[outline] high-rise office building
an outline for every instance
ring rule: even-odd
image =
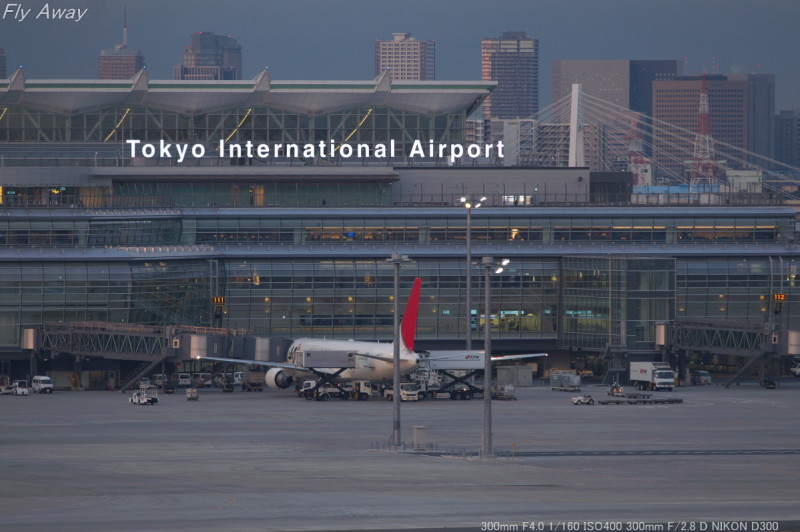
[[[183,63],[174,67],[174,80],[231,80],[242,79],[242,60],[241,47],[233,37],[217,35],[211,32],[196,32],[191,35],[191,44],[184,49]]]
[[[777,115],[775,120],[776,126],[775,145],[776,143],[776,159],[781,162],[796,167],[800,166],[800,109],[782,111]]]
[[[744,79],[748,82],[748,151],[771,159],[775,158],[775,74],[740,74],[727,76],[729,80]],[[751,157],[751,162],[761,166],[770,166],[764,161],[757,157]]]
[[[766,157],[773,157],[775,151],[774,74],[746,74],[742,75],[707,75],[708,95],[712,138],[715,142],[716,159],[726,160],[729,168],[742,168],[742,153],[725,146],[728,145]],[[693,132],[698,131],[698,118],[702,76],[682,76],[673,80],[653,82],[653,117]],[[660,135],[656,132],[653,137],[654,150],[662,150],[663,164],[673,168],[679,166],[679,159],[673,159],[684,149],[692,150],[692,146],[666,134]],[[747,156],[748,160],[762,166],[767,164],[757,156]]]
[[[393,33],[393,40],[389,41],[375,40],[375,76],[379,75],[385,70],[390,70],[392,78],[396,80],[435,80],[435,40],[418,40],[412,37],[407,33]]]
[[[98,79],[129,79],[135,76],[145,65],[143,56],[139,51],[128,48],[128,38],[127,15],[125,12],[123,27],[123,43],[117,45],[112,49],[103,49],[98,59]]]
[[[652,81],[674,79],[677,74],[677,60],[555,60],[553,64],[553,101],[557,101],[571,93],[571,86],[576,83],[581,84],[583,92],[634,111],[650,115],[652,114]]]
[[[707,75],[708,97],[711,126],[711,136],[715,142],[715,153],[712,157],[717,160],[727,160],[730,167],[737,167],[733,157],[738,157],[740,153],[727,149],[726,144],[739,149],[747,149],[749,142],[748,118],[749,112],[748,80],[729,80],[723,75]],[[701,88],[703,81],[701,76],[690,76],[668,81],[657,81],[653,83],[653,115],[654,119],[672,124],[690,132],[697,132],[701,93]],[[675,170],[680,170],[685,160],[685,153],[692,153],[694,137],[690,134],[683,135],[683,139],[676,138],[661,128],[656,128],[653,133],[654,159],[662,165]]]
[[[482,79],[497,81],[497,86],[483,105],[484,118],[488,119],[495,118],[504,119],[527,118],[538,112],[538,39],[527,37],[525,32],[504,32],[500,38],[483,38],[481,49]]]
[[[7,58],[3,48],[0,48],[0,78],[5,79],[7,76]]]

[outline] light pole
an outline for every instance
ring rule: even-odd
[[[492,441],[492,420],[491,403],[492,399],[491,360],[491,318],[490,297],[491,293],[490,282],[491,272],[499,274],[510,261],[506,259],[496,262],[493,257],[483,256],[481,264],[485,269],[484,286],[484,311],[485,315],[484,326],[484,424],[482,450],[482,457],[488,457],[493,456]]]
[[[472,264],[471,241],[471,212],[473,208],[479,208],[487,198],[485,196],[476,201],[461,196],[460,201],[466,210],[466,290],[465,294],[466,306],[466,332],[465,336],[466,342],[466,351],[472,351],[471,314],[471,274]]]
[[[411,261],[408,256],[402,255],[394,252],[386,261],[394,265],[394,279],[393,312],[394,316],[393,329],[393,362],[394,366],[393,377],[393,419],[392,446],[396,448],[400,447],[401,443],[400,400],[400,332],[399,299],[399,275],[401,263]]]

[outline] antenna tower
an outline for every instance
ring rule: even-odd
[[[711,122],[708,97],[708,84],[705,71],[702,77],[698,118],[698,130],[695,138],[692,165],[690,177],[690,190],[698,189],[710,191],[711,186],[717,184],[718,168],[713,158],[713,140],[711,136]]]

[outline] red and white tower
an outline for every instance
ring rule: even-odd
[[[713,156],[713,140],[711,134],[711,121],[708,96],[708,84],[705,72],[702,77],[698,121],[698,129],[694,143],[693,158],[691,162],[690,185],[691,190],[697,189],[711,191],[711,186],[718,184],[719,167]]]

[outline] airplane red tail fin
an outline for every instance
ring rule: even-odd
[[[402,319],[400,327],[401,331],[401,345],[413,352],[417,327],[422,279],[416,278],[413,284],[412,289]]]

